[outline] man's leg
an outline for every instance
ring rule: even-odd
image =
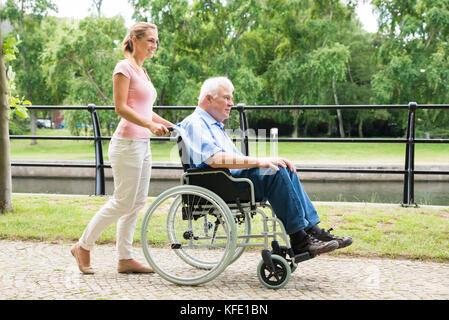
[[[316,241],[306,234],[305,230],[309,229],[321,221],[312,203],[307,195],[295,173],[281,167],[280,170],[253,168],[248,169],[232,170],[233,177],[244,177],[249,179],[253,182],[257,201],[265,200],[269,201],[276,215],[283,223],[287,233],[290,235],[292,246],[297,253],[308,251],[314,254],[318,254],[330,251],[336,249],[339,244],[335,241],[324,242],[320,241]]]
[[[309,210],[306,211],[305,219],[310,222],[305,231],[316,239],[327,242],[334,240],[338,242],[338,249],[343,248],[348,246],[352,244],[353,240],[351,237],[339,237],[331,234],[330,232],[332,229],[327,230],[327,231],[318,227],[319,219],[315,209],[307,194],[303,188],[300,181],[295,172],[288,171],[290,175],[294,187],[305,206],[309,207]],[[307,213],[312,213],[308,216]]]
[[[259,201],[264,200],[268,200],[273,208],[277,216],[283,223],[287,233],[292,234],[300,230],[307,230],[320,221],[317,213],[314,207],[302,186],[297,178],[295,173],[291,173],[282,167],[278,172],[254,168],[246,169],[232,170],[233,177],[242,177],[250,179],[254,184],[256,200]],[[296,177],[296,181],[292,177]]]

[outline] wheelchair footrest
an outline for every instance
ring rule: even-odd
[[[310,252],[304,252],[306,253],[302,253],[294,256],[295,262],[295,263],[299,263],[310,259],[314,257],[308,253]]]

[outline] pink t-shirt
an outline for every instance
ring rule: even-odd
[[[153,105],[156,99],[157,93],[151,81],[144,68],[141,69],[145,72],[137,72],[136,70],[127,59],[125,59],[118,62],[113,72],[113,76],[118,73],[122,74],[130,80],[128,96],[127,101],[127,105],[140,115],[147,118],[152,118],[152,111]],[[115,136],[132,139],[147,139],[151,137],[151,131],[147,128],[135,124],[123,118],[122,117],[114,134]]]

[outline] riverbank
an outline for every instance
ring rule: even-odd
[[[77,165],[96,164],[91,161],[45,161],[49,163],[61,165],[61,167],[14,166],[12,166],[12,177],[18,177],[81,178],[91,178],[95,177],[95,168],[80,168],[68,167],[68,165]],[[363,173],[301,172],[297,172],[302,181],[337,181],[341,180],[346,181],[403,181],[403,174],[378,173]],[[390,164],[330,164],[322,163],[318,164],[300,163],[295,163],[296,167],[301,169],[310,170],[320,168],[332,169],[371,170],[404,170],[404,165]],[[183,172],[183,169],[152,169],[152,179],[173,180],[179,180]],[[417,164],[414,169],[418,171],[449,171],[449,163],[445,164]],[[449,181],[449,175],[427,174],[415,174],[415,181]],[[153,162],[154,166],[163,167],[179,166],[179,163],[161,162]],[[109,168],[105,168],[105,178],[112,178],[112,170]],[[43,161],[20,161],[18,160],[14,163],[37,163]]]

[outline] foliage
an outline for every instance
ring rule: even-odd
[[[113,105],[112,96],[112,71],[118,60],[122,59],[121,46],[121,40],[125,35],[124,21],[122,17],[107,18],[91,16],[81,21],[63,21],[59,23],[60,27],[48,42],[47,48],[42,53],[43,64],[42,69],[53,96],[58,99],[62,99],[62,103],[68,105],[81,105],[86,106],[90,103],[97,105]],[[89,112],[65,111],[66,120],[73,134],[79,134],[80,129],[79,125],[91,123]],[[118,122],[117,116],[111,112],[99,114],[100,122],[106,129]],[[52,23],[43,28],[52,28]],[[63,96],[58,97],[62,92]]]
[[[373,1],[380,15],[380,43],[378,51],[382,66],[373,76],[372,87],[373,94],[372,103],[382,103],[405,104],[411,101],[415,101],[422,104],[426,103],[430,104],[447,103],[449,99],[449,93],[447,89],[448,77],[447,43],[449,32],[449,2],[445,0],[430,1],[426,0],[405,1],[393,0],[377,0]],[[430,129],[434,126],[447,126],[449,119],[449,112],[440,110],[428,110],[429,117],[424,117],[421,125],[426,126]],[[439,121],[433,122],[429,121],[432,119]]]
[[[9,95],[8,96],[8,102],[11,108],[9,110],[9,118],[11,119],[14,114],[26,119],[28,116],[26,105],[31,105],[31,102],[27,100],[23,97],[21,98],[14,95],[16,90],[15,81],[16,75],[11,66],[12,65],[8,65],[7,74],[7,82]],[[13,38],[8,38],[3,44],[4,58],[6,64],[16,59],[16,53],[18,53],[18,49],[17,47],[18,41]]]
[[[376,34],[365,33],[354,12],[358,1],[266,0],[234,1],[212,0],[128,0],[134,8],[134,18],[138,21],[149,21],[158,25],[160,45],[154,58],[144,64],[157,90],[156,105],[196,105],[201,83],[210,76],[227,75],[235,84],[234,101],[251,105],[405,104],[415,100],[419,104],[444,104],[449,102],[449,59],[447,55],[449,30],[449,3],[445,0],[417,0],[411,1],[389,0],[373,0],[372,3],[379,15],[379,30]],[[24,32],[21,36],[27,59],[21,56],[15,62],[17,92],[30,98],[35,104],[66,105],[113,105],[111,75],[117,61],[124,58],[119,47],[127,31],[121,17],[105,18],[100,15],[101,1],[93,1],[99,13],[78,21],[56,19],[48,14],[56,9],[50,0],[21,0],[27,9],[21,13],[15,1],[8,0],[0,15],[13,20],[16,34],[21,20]],[[406,124],[406,113],[393,110],[355,110],[338,112],[325,110],[289,111],[284,110],[253,112],[248,114],[249,123],[256,126],[277,125],[284,135],[328,135],[371,136],[375,134],[386,135],[390,133],[373,130],[380,122],[387,127],[397,127],[396,136],[403,135]],[[424,111],[417,129],[433,131],[445,128],[449,121],[449,111],[430,109]],[[82,123],[90,123],[90,114],[70,111],[64,114],[73,134],[81,134]],[[119,118],[112,112],[102,112],[99,117],[104,131],[110,135]],[[184,118],[190,111],[163,111],[161,115],[176,123]],[[238,125],[237,113],[233,113],[227,125],[233,127]]]

